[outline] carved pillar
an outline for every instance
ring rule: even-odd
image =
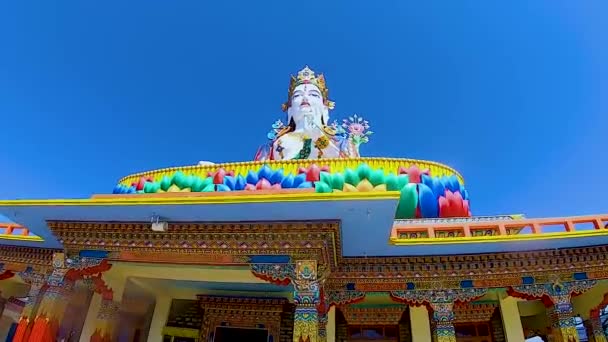
[[[423,305],[428,304],[433,311],[433,319],[432,323],[433,337],[433,341],[440,342],[456,342],[454,326],[454,320],[453,305],[455,301],[464,302],[468,302],[484,295],[488,289],[472,288],[462,288],[458,289],[422,290],[391,291],[391,297],[395,300],[413,306]]]
[[[547,310],[547,315],[551,324],[553,340],[559,342],[579,342],[579,338],[573,313],[573,308],[571,302],[571,294],[577,294],[584,293],[595,285],[597,281],[591,280],[586,280],[566,282],[562,282],[556,278],[552,283],[538,284],[529,284],[518,286],[512,288],[514,294],[528,299],[533,298],[549,298],[552,304]]]
[[[319,326],[319,319],[317,310],[317,306],[319,302],[319,286],[317,276],[317,262],[314,260],[297,261],[295,269],[295,276],[292,280],[294,284],[294,300],[295,306],[293,338],[294,342],[318,342]]]
[[[430,305],[433,310],[433,329],[434,341],[441,342],[456,342],[456,338],[454,324],[454,320],[455,316],[453,310],[453,303],[439,302],[431,302]]]
[[[600,310],[596,308],[590,311],[590,319],[584,322],[586,328],[589,341],[594,342],[608,342],[601,323],[600,318]]]

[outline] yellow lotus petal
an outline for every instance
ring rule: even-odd
[[[345,183],[343,187],[343,191],[346,192],[358,192],[359,190],[351,184]]]
[[[381,184],[377,186],[372,190],[377,191],[387,191],[386,184]]]
[[[369,192],[373,190],[374,188],[374,187],[367,179],[363,179],[357,186],[357,189],[361,192]]]
[[[167,190],[167,192],[179,192],[182,190],[176,185],[174,184],[170,186]]]

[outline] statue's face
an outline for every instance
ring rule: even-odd
[[[293,118],[296,123],[302,122],[307,117],[312,119],[316,125],[327,124],[329,118],[328,115],[328,109],[325,105],[323,99],[322,94],[318,87],[312,84],[301,84],[295,88],[291,99],[291,103],[288,112],[288,117],[289,119]]]

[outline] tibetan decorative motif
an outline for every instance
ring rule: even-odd
[[[455,323],[483,322],[490,321],[491,317],[495,311],[498,305],[497,303],[473,303],[469,302],[469,303],[460,304],[460,303],[454,306],[455,319]]]
[[[511,287],[510,292],[517,296],[527,298],[541,299],[544,297],[550,299],[553,304],[567,296],[569,303],[570,296],[574,294],[581,294],[595,286],[597,282],[594,280],[586,280],[567,282],[563,282],[557,279],[551,283],[529,284]]]
[[[437,303],[469,302],[477,298],[481,297],[487,293],[487,289],[471,288],[467,288],[463,289],[452,289],[430,290],[418,290],[394,291],[390,293],[391,297],[397,301],[406,303],[412,305],[419,305]]]
[[[280,334],[280,326],[281,314],[289,304],[287,299],[279,298],[263,298],[207,296],[199,295],[198,299],[202,309],[204,310],[203,323],[201,329],[200,341],[204,341],[213,340],[214,329],[218,326],[229,326],[245,328],[257,328],[261,326],[268,330],[270,336],[273,336],[273,340],[277,341]]]
[[[553,282],[540,284],[529,284],[513,287],[507,291],[512,295],[522,297],[526,299],[536,298],[542,299],[546,306],[549,306],[547,313],[552,326],[552,331],[557,340],[572,341],[579,341],[575,320],[573,314],[573,308],[571,302],[571,296],[574,294],[582,294],[597,284],[596,280],[587,280],[563,282],[556,278]]]
[[[456,342],[454,326],[455,315],[453,309],[454,302],[468,302],[487,294],[487,289],[471,288],[460,289],[423,290],[391,291],[391,297],[397,301],[406,303],[410,305],[429,305],[433,311],[433,329],[437,342]]]
[[[447,256],[395,257],[391,258],[343,258],[338,268],[333,270],[326,290],[342,290],[349,284],[354,284],[356,290],[369,291],[377,287],[383,291],[406,290],[409,282],[417,289],[439,289],[447,287],[460,288],[463,281],[469,282],[475,288],[513,287],[521,286],[523,277],[533,276],[539,282],[545,279],[549,280],[557,276],[564,281],[574,280],[573,268],[586,275],[587,279],[608,279],[608,273],[605,266],[608,262],[608,246],[587,247],[525,252],[494,253],[469,255],[465,258],[457,255]]]
[[[317,308],[320,298],[320,289],[318,277],[317,262],[314,260],[300,260],[296,262],[295,273],[295,278],[292,280],[294,284],[294,302],[296,305],[294,317],[294,325],[293,336],[294,342],[318,342],[318,315]]]
[[[433,310],[433,332],[435,336],[435,340],[438,342],[456,342],[456,338],[454,324],[454,320],[455,316],[453,310],[453,303],[443,302],[438,303],[431,303],[430,305]]]
[[[248,255],[288,255],[296,259],[304,259],[317,260],[320,264],[337,265],[341,249],[339,222],[324,222],[300,223],[289,222],[233,223],[170,223],[166,232],[152,232],[148,223],[68,222],[48,222],[49,227],[69,252],[76,252],[83,249],[109,251],[109,260],[165,263],[212,264],[249,264]]]
[[[45,272],[52,268],[52,255],[58,251],[56,250],[40,248],[35,248],[12,246],[0,246],[0,260],[2,260],[4,270],[8,270],[16,272],[24,272],[28,267],[40,272]]]
[[[279,285],[288,285],[291,281],[296,275],[295,264],[252,264],[251,266],[252,272],[255,276],[266,281]]]
[[[349,305],[341,307],[340,308],[346,319],[349,324],[358,325],[397,325],[407,307],[404,305],[395,304],[391,305],[374,306],[358,305]]]
[[[364,300],[365,296],[365,292],[359,291],[346,291],[330,291],[326,292],[326,298],[328,306],[333,306],[331,305],[339,306],[343,306],[349,304],[356,303]]]

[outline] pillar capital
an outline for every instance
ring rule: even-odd
[[[423,305],[427,305],[433,310],[433,317],[432,328],[436,342],[456,342],[454,323],[455,314],[454,316],[453,306],[455,302],[468,302],[487,294],[487,289],[483,288],[461,288],[453,289],[447,288],[445,289],[426,289],[414,290],[392,291],[391,296],[394,300],[414,306]]]

